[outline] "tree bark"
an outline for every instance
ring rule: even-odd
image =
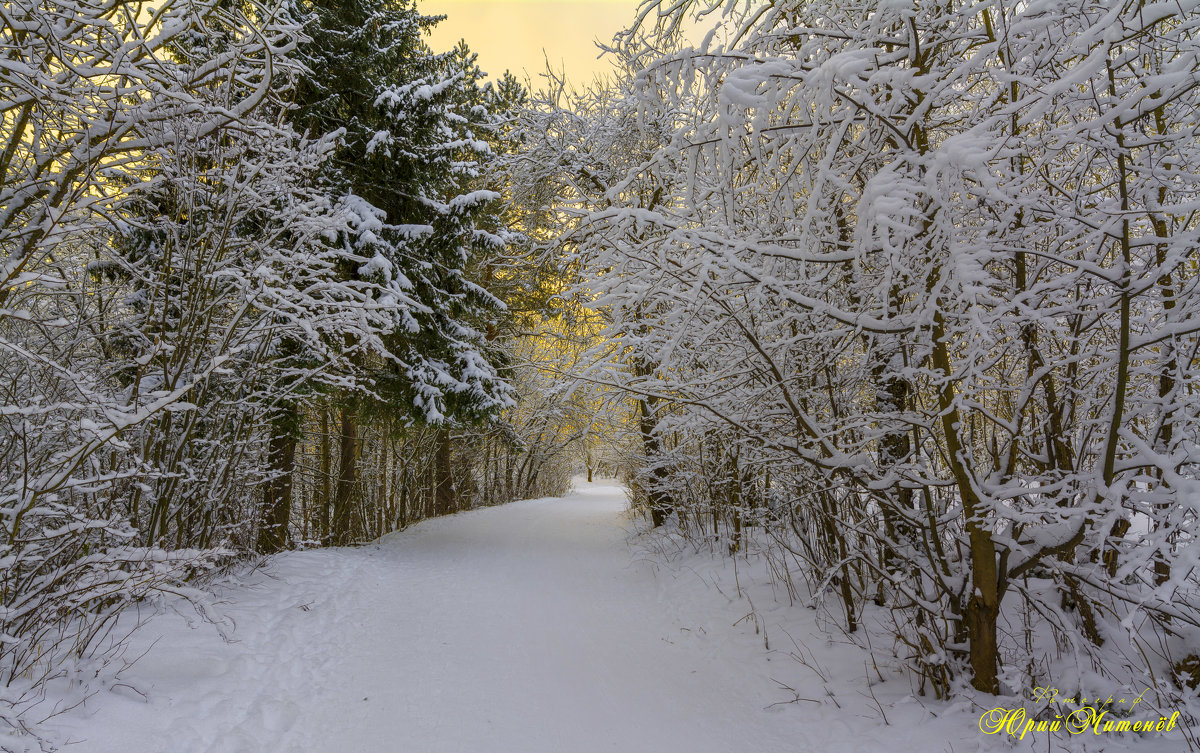
[[[650,473],[652,479],[648,491],[648,499],[653,527],[661,527],[673,510],[670,496],[663,487],[667,473],[661,465],[655,465]],[[657,423],[654,411],[654,398],[644,398],[638,402],[640,411],[639,426],[644,452],[648,462],[654,464],[658,462],[661,451],[660,440],[656,432]]]
[[[325,544],[329,544],[330,526],[330,519],[329,512],[331,497],[332,452],[331,443],[330,410],[327,404],[321,407],[320,466],[319,495],[315,507],[314,536]]]
[[[993,695],[999,693],[999,659],[997,631],[1001,589],[996,547],[986,523],[986,513],[972,483],[968,452],[959,435],[961,424],[960,414],[954,399],[954,388],[950,378],[952,374],[946,341],[944,321],[941,311],[934,314],[932,362],[936,370],[942,373],[944,381],[938,392],[939,405],[948,461],[963,505],[971,568],[971,593],[964,614],[969,643],[969,660],[973,673],[972,684],[976,689]]]
[[[271,554],[287,548],[290,544],[288,528],[291,514],[293,481],[297,440],[295,428],[299,417],[295,409],[289,406],[281,411],[281,415],[272,424],[273,434],[269,442],[268,464],[273,477],[264,486],[263,519],[260,529],[257,548],[260,553]]]
[[[333,507],[331,539],[335,545],[343,545],[353,542],[356,533],[355,518],[355,499],[358,483],[357,465],[358,447],[358,418],[356,406],[348,404],[341,409],[340,424],[339,471]]]

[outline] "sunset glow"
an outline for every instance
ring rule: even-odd
[[[449,16],[433,31],[432,44],[437,51],[447,49],[461,39],[466,39],[471,49],[478,53],[480,66],[491,78],[498,78],[507,68],[520,78],[536,78],[545,71],[547,62],[556,70],[564,70],[573,82],[582,83],[610,69],[611,63],[601,58],[595,41],[607,42],[634,18],[640,0],[424,0],[417,5],[422,12]]]

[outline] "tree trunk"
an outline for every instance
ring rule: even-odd
[[[330,526],[329,510],[331,497],[332,451],[331,444],[330,409],[326,404],[321,407],[320,466],[319,495],[315,507],[314,536],[325,544],[329,544]]]
[[[333,506],[331,541],[337,545],[343,545],[353,542],[355,534],[355,499],[358,483],[357,470],[358,440],[357,407],[348,404],[342,408],[340,418],[339,472]]]
[[[293,480],[297,439],[295,428],[299,418],[295,409],[290,406],[281,410],[272,425],[273,434],[270,440],[268,452],[268,464],[273,477],[264,486],[263,518],[258,540],[258,551],[265,554],[275,553],[288,547],[290,543],[288,528],[291,516]]]
[[[663,487],[666,475],[666,469],[659,465],[661,450],[660,440],[655,430],[657,426],[652,398],[646,398],[639,401],[639,427],[645,455],[648,463],[655,464],[650,474],[652,479],[648,491],[648,499],[653,527],[661,527],[672,512],[672,503],[669,495]]]
[[[954,388],[950,378],[953,374],[946,342],[944,320],[940,311],[935,311],[932,334],[934,347],[931,356],[934,367],[943,375],[944,381],[938,392],[942,426],[945,437],[947,458],[962,502],[968,539],[972,590],[964,612],[969,644],[969,659],[973,672],[972,684],[978,691],[999,694],[999,661],[997,629],[1001,590],[996,548],[986,521],[986,513],[972,483],[968,452],[959,435],[961,424],[960,413],[954,400]]]
[[[638,400],[639,418],[639,430],[646,462],[654,467],[650,473],[651,479],[647,493],[653,527],[661,527],[674,509],[670,496],[665,489],[667,470],[661,466],[661,444],[657,431],[657,398],[650,395]],[[654,370],[651,365],[639,358],[633,362],[634,373],[639,377],[645,378],[654,375]]]
[[[880,350],[877,363],[872,367],[873,382],[877,385],[876,404],[886,426],[885,432],[879,441],[879,466],[882,473],[892,473],[898,465],[909,461],[911,453],[911,441],[909,431],[901,418],[907,409],[911,386],[908,380],[899,375],[902,358],[895,344],[879,342],[877,346]],[[880,509],[883,517],[885,538],[881,552],[881,563],[885,572],[894,573],[902,567],[905,559],[897,555],[896,546],[906,547],[913,543],[908,518],[913,509],[913,493],[911,488],[904,487],[902,479],[886,492],[886,501],[880,500]],[[881,605],[886,601],[881,583],[877,601]],[[903,477],[899,474],[895,474],[897,480]],[[898,298],[898,290],[892,293]]]

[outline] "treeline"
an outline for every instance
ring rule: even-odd
[[[640,23],[617,42],[628,73],[588,92],[551,91],[525,111],[521,185],[549,184],[560,231],[549,242],[573,259],[580,288],[607,321],[588,378],[624,390],[638,407],[631,429],[640,442],[634,500],[655,520],[728,552],[740,551],[751,528],[797,591],[828,610],[845,632],[912,673],[918,688],[944,697],[968,682],[983,693],[1011,692],[1047,685],[1106,697],[1114,683],[1150,688],[1162,709],[1195,689],[1200,603],[1195,495],[1200,417],[1196,390],[1200,265],[1200,16],[1191,5],[1081,2],[1055,4],[811,2],[642,4]],[[696,12],[720,27],[697,48],[679,34]]]
[[[0,670],[13,726],[50,678],[82,675],[72,662],[120,648],[115,620],[123,608],[161,593],[187,594],[195,578],[247,553],[364,541],[432,515],[564,490],[578,435],[569,409],[541,418],[554,378],[528,365],[529,341],[553,291],[553,268],[535,262],[494,185],[493,162],[512,148],[504,125],[526,95],[511,77],[487,85],[466,46],[435,54],[423,35],[438,19],[421,15],[410,1],[165,0],[161,2],[14,0],[0,9],[0,555]]]

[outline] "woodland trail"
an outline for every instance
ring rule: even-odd
[[[729,630],[725,613],[706,630],[690,602],[669,582],[674,576],[632,551],[624,490],[614,485],[583,484],[565,498],[520,502],[428,521],[363,548],[287,553],[222,592],[222,610],[235,625],[226,643],[209,624],[189,628],[183,615],[159,615],[137,634],[135,648],[153,645],[123,676],[124,686],[99,694],[59,722],[72,743],[62,749],[95,753],[451,753],[589,753],[593,751],[793,751],[807,748],[798,718],[771,704],[781,700],[761,640]],[[722,608],[728,604],[718,593],[702,590]]]

